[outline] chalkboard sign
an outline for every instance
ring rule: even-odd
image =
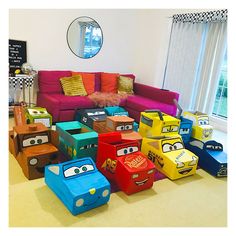
[[[21,69],[22,64],[26,62],[27,62],[26,42],[27,41],[13,40],[9,39],[9,75],[14,76],[15,74],[16,69]]]

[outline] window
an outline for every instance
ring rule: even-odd
[[[92,26],[88,26],[86,27],[85,36],[85,40],[84,45],[85,43],[84,50],[84,57],[87,58],[93,57],[93,56],[97,54],[101,47],[102,41],[101,43],[102,37],[101,30],[100,28],[96,28]]]
[[[220,118],[227,118],[227,84],[228,86],[227,79],[227,51],[226,51],[223,62],[221,68],[220,77],[216,95],[214,105],[212,114]]]

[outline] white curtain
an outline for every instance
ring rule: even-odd
[[[184,110],[196,110],[210,114],[211,114],[219,78],[220,69],[226,47],[227,29],[227,21],[216,21],[200,23],[186,22],[181,21],[172,23],[172,27],[169,48],[166,68],[164,80],[163,84],[163,88],[175,91],[180,93],[179,103]]]
[[[172,29],[167,63],[166,68],[164,88],[180,93],[179,103],[184,110],[189,110],[191,104],[194,96],[194,90],[196,82],[196,77],[199,61],[200,56],[204,30],[204,24],[197,24],[177,22],[177,23],[172,24]]]
[[[207,34],[206,35],[205,49],[203,53],[203,59],[200,66],[198,76],[199,77],[198,82],[196,86],[196,96],[195,101],[192,105],[193,110],[198,110],[210,114],[212,113],[214,103],[218,84],[220,73],[221,66],[224,56],[226,48],[227,42],[227,22],[219,22],[217,23],[208,23],[206,27]]]

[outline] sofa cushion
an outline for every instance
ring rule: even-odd
[[[120,76],[123,76],[128,77],[132,79],[133,79],[134,83],[135,81],[135,75],[133,74],[120,74]]]
[[[94,73],[90,73],[76,72],[72,72],[72,76],[77,75],[81,75],[82,77],[83,83],[85,88],[88,95],[94,93],[95,89],[95,75]]]
[[[132,95],[134,96],[129,96],[126,101],[126,106],[132,108],[132,109],[140,112],[145,110],[148,109],[158,109],[168,114],[173,114],[173,105],[171,105],[147,98],[137,95]]]
[[[65,110],[74,109],[79,107],[80,108],[92,108],[94,107],[94,103],[86,96],[66,96],[63,94],[51,94],[51,97],[58,101],[59,103],[60,110]]]
[[[101,75],[101,92],[110,93],[117,93],[118,78],[119,74],[115,73],[108,73],[102,72]]]
[[[134,80],[132,78],[124,76],[119,76],[118,81],[118,94],[134,94],[133,90],[133,86]]]
[[[68,77],[64,77],[60,78],[61,86],[62,84],[63,91],[66,96],[86,96],[87,94],[87,93],[84,86],[83,82],[82,77],[81,75],[73,75],[75,76]]]
[[[43,71],[38,71],[38,84],[40,93],[63,93],[63,92],[59,79],[62,77],[67,77],[71,76],[71,71],[47,71],[41,70]]]

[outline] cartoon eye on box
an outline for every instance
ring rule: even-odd
[[[37,123],[35,124],[23,125],[15,126],[9,134],[9,139],[10,151],[15,157],[22,169],[25,176],[29,179],[33,179],[40,178],[44,176],[44,172],[45,166],[54,163],[58,163],[58,148],[57,150],[58,142],[58,136],[56,132],[52,130],[50,130],[41,123]]]
[[[209,123],[209,116],[206,114],[198,111],[194,112],[190,112],[192,111],[188,112],[184,112],[183,114],[183,117],[193,121],[192,132],[192,137],[199,140],[204,141],[212,140],[213,128]]]
[[[181,136],[177,135],[178,136],[162,136],[150,138],[145,138],[143,139],[141,151],[153,162],[158,170],[164,174],[169,178],[173,180],[177,179],[194,174],[195,174],[197,166],[198,161],[198,157],[187,149],[185,149]]]
[[[167,136],[171,135],[175,135],[179,133],[180,120],[176,118],[159,111],[160,110],[147,110],[143,112],[141,112],[141,114],[139,128],[139,132],[142,136],[143,137],[149,137],[165,135]]]
[[[72,121],[70,122],[64,122],[56,123],[56,130],[58,131],[59,135],[59,142],[60,140],[59,148],[65,155],[69,157],[69,159],[76,159],[88,156],[92,157],[94,161],[95,161],[97,150],[97,146],[98,134],[90,128],[87,126],[77,121]]]
[[[87,157],[76,160],[73,160],[58,164],[54,165],[47,166],[45,172],[45,182],[48,186],[57,196],[63,203],[72,214],[75,215],[79,214],[107,203],[110,198],[110,184],[106,178],[98,171],[94,162],[91,157]]]

